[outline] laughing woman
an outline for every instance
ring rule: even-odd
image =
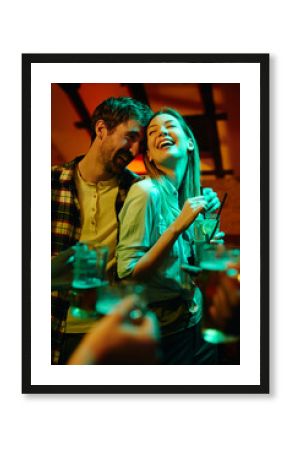
[[[193,254],[194,243],[193,234],[193,221],[202,210],[214,211],[219,207],[219,201],[215,193],[210,189],[205,189],[202,196],[200,192],[200,164],[198,147],[195,138],[180,114],[174,110],[167,108],[155,113],[147,128],[147,150],[144,159],[149,177],[135,184],[131,189],[119,216],[120,226],[119,244],[117,248],[118,274],[121,279],[126,278],[147,283],[149,308],[155,312],[159,321],[161,333],[162,364],[216,364],[215,349],[202,340],[200,323],[202,316],[202,296],[200,291],[181,268]]]

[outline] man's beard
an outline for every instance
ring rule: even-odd
[[[109,160],[106,165],[106,169],[109,173],[116,174],[122,174],[124,171],[127,165],[134,159],[130,151],[126,149],[122,148],[117,151],[110,162]]]

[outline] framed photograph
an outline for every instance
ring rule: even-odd
[[[22,393],[158,393],[186,394],[205,393],[269,393],[269,54],[22,54],[22,258]],[[131,97],[149,106],[155,113],[167,107],[177,110],[194,134],[199,147],[201,186],[213,188],[221,200],[226,199],[220,221],[220,229],[225,232],[225,243],[239,251],[239,266],[232,268],[238,281],[226,297],[232,299],[232,292],[238,305],[238,330],[233,341],[216,341],[219,357],[217,364],[189,363],[151,364],[129,363],[52,364],[51,355],[51,166],[66,163],[87,152],[91,145],[90,120],[96,106],[110,97]],[[135,158],[127,167],[141,177],[149,176],[142,157],[134,154]],[[169,137],[163,141],[164,146],[172,143]]]

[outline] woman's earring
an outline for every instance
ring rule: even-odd
[[[194,149],[194,144],[192,140],[190,138],[188,145],[188,149],[186,149],[190,152],[192,152]]]

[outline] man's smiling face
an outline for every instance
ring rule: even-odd
[[[109,173],[116,174],[122,173],[127,165],[135,158],[139,151],[140,143],[143,138],[143,130],[140,124],[135,120],[129,120],[118,125],[112,131],[105,130],[105,134],[101,146],[101,156],[105,168]]]

